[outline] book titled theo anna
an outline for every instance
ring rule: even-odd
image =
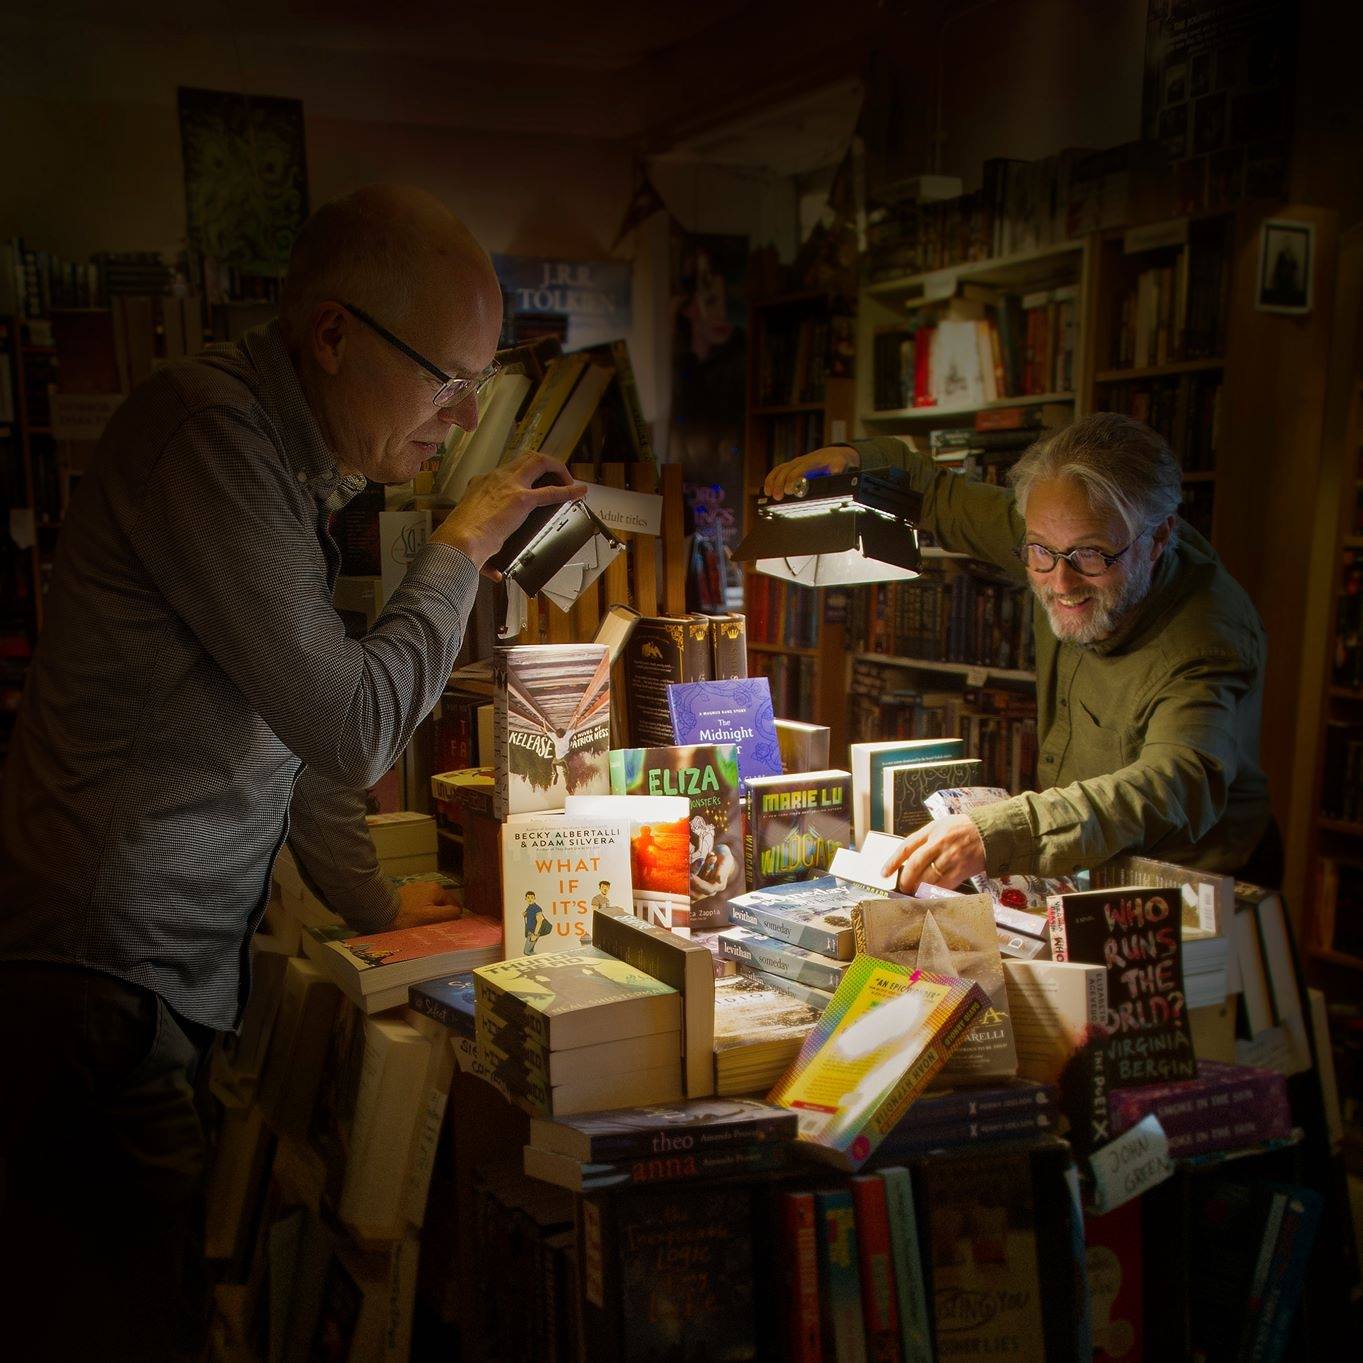
[[[754,776],[778,775],[782,773],[779,743],[776,733],[769,683],[765,677],[669,684],[666,695],[676,744],[732,743],[738,747],[739,772],[743,782]]]

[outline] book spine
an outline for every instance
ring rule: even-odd
[[[863,1316],[869,1357],[877,1363],[899,1363],[899,1328],[889,1225],[884,1184],[877,1175],[852,1178],[851,1189],[855,1210]]]
[[[809,1192],[789,1192],[782,1195],[781,1204],[786,1291],[787,1357],[790,1363],[823,1363],[818,1266],[815,1196]]]
[[[544,1015],[526,1005],[514,996],[489,984],[479,976],[475,983],[475,998],[478,1009],[488,1009],[502,1021],[518,1028],[527,1038],[545,1046],[550,1046],[549,1021]]]
[[[820,1257],[820,1294],[827,1303],[833,1344],[833,1356],[841,1363],[866,1363],[865,1334],[860,1301],[860,1281],[854,1207],[850,1191],[845,1188],[817,1193],[817,1200],[822,1222],[822,1247]]]
[[[460,1035],[472,1036],[475,1030],[474,1021],[468,1014],[459,1010],[440,1000],[413,987],[409,992],[410,1006],[418,1012],[430,1018]]]
[[[779,949],[782,944],[768,940],[763,942],[740,942],[721,936],[717,939],[719,952],[723,956],[744,965],[831,992],[836,990],[843,976],[843,967],[788,953]]]
[[[493,815],[499,822],[505,820],[509,811],[510,769],[508,702],[506,664],[505,655],[494,655],[493,744],[494,791],[493,796]]]
[[[797,1127],[794,1114],[780,1113],[719,1127],[661,1126],[624,1133],[590,1135],[587,1164],[621,1164],[675,1151],[697,1154],[723,1151],[729,1148],[772,1143],[781,1144],[794,1139]]]
[[[789,1144],[782,1142],[772,1142],[764,1145],[746,1146],[741,1145],[689,1154],[652,1154],[627,1161],[614,1161],[585,1167],[583,1179],[583,1192],[624,1184],[648,1184],[664,1182],[680,1182],[761,1173],[784,1167],[789,1159]]]
[[[899,1129],[910,1130],[916,1127],[935,1127],[1034,1110],[1053,1110],[1055,1103],[1055,1090],[1049,1086],[1027,1087],[997,1092],[961,1090],[942,1095],[928,1095],[913,1106],[906,1115]]]
[[[1055,1118],[1050,1110],[1029,1113],[1020,1113],[938,1125],[908,1128],[900,1126],[882,1143],[881,1150],[898,1158],[908,1158],[936,1149],[961,1147],[1049,1131],[1054,1128]]]
[[[1064,962],[1069,960],[1063,898],[1059,896],[1049,896],[1047,902],[1046,925],[1051,947],[1052,959],[1058,962]]]
[[[844,935],[814,925],[793,920],[775,912],[730,901],[730,915],[735,923],[751,928],[766,936],[836,959],[850,959],[849,949],[855,951],[854,942],[848,942]]]
[[[884,1185],[887,1216],[890,1232],[903,1359],[905,1363],[933,1363],[930,1317],[917,1221],[914,1206],[912,1178],[906,1168],[890,1167],[878,1171]]]
[[[823,990],[746,966],[739,966],[738,973],[747,975],[770,987],[789,994],[794,998],[821,1013],[826,1009],[833,996],[831,991]]]

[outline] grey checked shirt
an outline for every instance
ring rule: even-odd
[[[479,576],[465,555],[437,543],[422,549],[370,634],[351,641],[330,601],[340,556],[326,529],[330,513],[352,495],[305,402],[276,323],[223,351],[166,366],[132,393],[112,419],[65,522],[47,601],[47,625],[29,673],[0,796],[0,958],[53,961],[97,969],[156,991],[184,1017],[222,1030],[234,1025],[249,986],[247,947],[264,908],[273,859],[284,839],[293,798],[300,859],[324,891],[352,873],[355,796],[390,767],[449,679]],[[396,907],[392,892],[362,855],[348,917],[359,929],[386,927]]]

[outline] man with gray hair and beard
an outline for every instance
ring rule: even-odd
[[[329,518],[370,481],[404,484],[439,450],[453,425],[475,426],[502,325],[502,295],[487,254],[441,202],[420,191],[377,185],[323,206],[304,224],[287,269],[279,318],[226,349],[167,365],[131,393],[111,420],[66,518],[48,597],[47,624],[28,676],[0,796],[0,1024],[8,1049],[6,1097],[0,1104],[0,1290],[10,1355],[30,1362],[84,1357],[144,1362],[199,1357],[205,1331],[202,1238],[196,1234],[206,1142],[194,1100],[194,1075],[213,1037],[238,1025],[249,989],[250,940],[264,913],[272,862],[287,835],[322,893],[337,890],[352,928],[375,931],[451,915],[430,887],[395,889],[354,846],[364,791],[391,767],[449,679],[484,565],[532,509],[584,495],[560,462],[532,453],[477,480],[420,551],[367,636],[350,640],[330,599],[341,561]]]
[[[773,469],[764,483],[767,494],[780,499],[808,472],[896,466],[906,469],[923,498],[922,526],[944,547],[991,563],[1030,585],[1034,596],[1038,713],[1038,788],[974,812],[932,822],[906,839],[886,866],[908,891],[925,882],[952,887],[980,873],[1061,875],[1127,852],[1277,884],[1281,856],[1258,755],[1266,640],[1254,607],[1205,539],[1176,516],[1182,490],[1179,467],[1165,440],[1141,423],[1122,415],[1096,412],[1030,446],[1010,472],[1011,489],[966,480],[891,436],[823,448]]]

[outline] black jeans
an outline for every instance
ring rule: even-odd
[[[156,1363],[199,1358],[206,1338],[208,1294],[202,1250],[202,1201],[207,1143],[194,1098],[194,1078],[213,1035],[211,1030],[180,1020],[157,994],[96,972],[40,963],[0,962],[0,1032],[5,1074],[0,1100],[0,1310],[7,1356],[33,1362],[82,1358]]]

